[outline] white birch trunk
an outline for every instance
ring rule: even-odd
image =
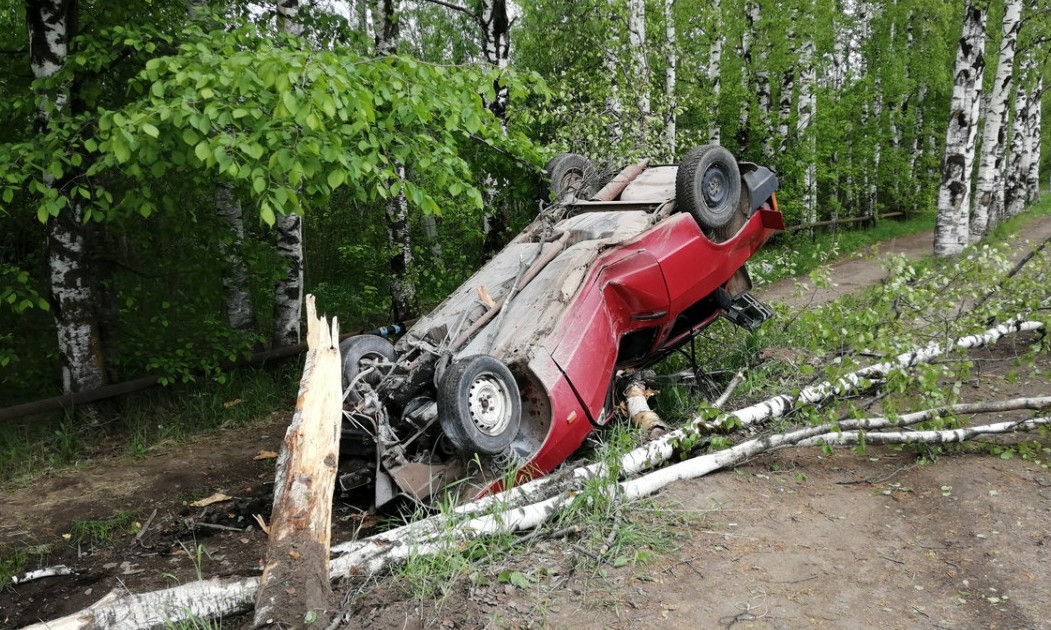
[[[279,19],[279,27],[282,32],[292,35],[298,36],[302,34],[302,26],[298,20],[298,14],[300,6],[299,0],[276,0],[276,8]]]
[[[230,237],[229,242],[224,238],[219,250],[226,264],[222,280],[225,291],[225,302],[228,325],[234,330],[249,331],[255,326],[255,315],[248,287],[248,274],[247,267],[241,254],[245,233],[241,203],[236,197],[232,185],[224,182],[217,185],[215,193],[216,214],[229,227]]]
[[[1010,148],[1007,162],[1004,192],[1004,214],[1009,217],[1019,214],[1024,208],[1027,202],[1027,194],[1026,181],[1030,166],[1030,133],[1028,128],[1030,103],[1028,91],[1024,89],[1025,81],[1029,78],[1033,68],[1032,55],[1026,54],[1020,65],[1019,72],[1020,81],[1015,95],[1014,110],[1010,127]]]
[[[1003,213],[1003,179],[1007,110],[1013,87],[1013,68],[1018,32],[1021,26],[1021,12],[1022,0],[1006,0],[1002,29],[1002,34],[995,77],[989,97],[989,102],[983,130],[981,150],[974,201],[969,228],[971,240],[979,240]]]
[[[66,206],[46,222],[47,253],[63,388],[66,393],[95,389],[107,382],[106,368],[97,310],[97,289],[88,259],[92,226],[85,225],[83,207],[77,199],[68,197]],[[36,80],[53,76],[65,65],[69,50],[69,42],[75,34],[78,3],[71,0],[32,0],[25,3],[28,23],[31,71]],[[55,93],[38,94],[37,127],[43,134],[53,115],[63,116],[69,101],[65,86],[60,86]],[[42,183],[61,198],[62,182],[45,173]]]
[[[985,66],[984,52],[987,12],[983,7],[970,0],[965,9],[962,32],[958,45],[954,71],[954,80],[938,200],[934,244],[934,256],[949,257],[960,253],[968,243],[971,177],[977,134],[977,116],[980,103],[982,72]]]
[[[301,216],[294,214],[278,216],[275,225],[277,239],[277,251],[286,263],[286,275],[276,283],[274,291],[274,306],[271,338],[273,347],[281,347],[301,343],[301,325],[304,272],[303,225]],[[292,35],[299,35],[302,30],[297,18],[299,7],[299,0],[278,0],[276,5],[281,30]]]
[[[785,71],[782,75],[778,104],[778,123],[776,132],[778,141],[777,156],[784,156],[787,151],[789,139],[790,127],[790,119],[792,111],[792,94],[794,89],[795,77],[795,68]]]
[[[720,8],[720,0],[711,0],[711,6],[715,22],[715,27],[709,51],[708,77],[713,106],[710,109],[711,123],[709,129],[709,143],[719,145],[721,140],[721,132],[718,111],[721,86],[721,59],[725,38],[721,31],[722,20]]]
[[[410,275],[413,257],[408,204],[404,195],[399,193],[386,201],[384,210],[391,254],[389,265],[391,273],[390,282],[390,291],[392,302],[392,315],[395,321],[402,322],[415,316],[416,288]],[[391,55],[397,53],[397,40],[399,35],[398,18],[396,14],[396,0],[374,0],[373,10],[375,41],[377,55]],[[406,170],[404,165],[397,165],[397,179],[406,180]]]
[[[676,135],[678,99],[676,93],[677,87],[676,83],[677,79],[678,46],[674,10],[675,0],[664,0],[666,58],[665,81],[665,94],[667,111],[665,118],[665,141],[669,161],[675,161],[676,155]]]
[[[745,151],[750,143],[751,132],[750,127],[751,123],[750,116],[751,99],[748,95],[752,94],[753,90],[757,91],[751,79],[752,72],[752,45],[757,24],[761,17],[760,6],[753,0],[748,0],[745,5],[745,23],[738,52],[741,62],[741,74],[742,94],[746,96],[739,105],[739,114],[737,138],[739,151]]]
[[[390,288],[394,321],[402,322],[415,316],[416,288],[409,275],[413,260],[408,204],[405,196],[399,193],[386,202],[386,214],[389,242],[391,250],[390,266],[391,272]],[[405,179],[406,173],[404,166],[398,166],[398,175],[399,179]]]
[[[866,198],[867,214],[874,222],[877,218],[878,190],[878,176],[881,157],[882,138],[880,132],[883,107],[882,81],[877,77],[874,82],[873,119],[873,127],[876,132],[872,134],[873,140],[873,167],[870,171],[866,169],[865,178],[867,183]]]
[[[647,57],[645,5],[644,0],[628,0],[629,17],[628,26],[628,39],[632,63],[633,81],[639,88],[637,93],[639,114],[643,125],[652,112],[650,93],[650,70]]]
[[[609,134],[612,146],[620,148],[623,139],[623,107],[620,94],[619,85],[621,27],[617,11],[618,0],[607,0],[608,44],[604,51],[604,67],[609,83],[609,91],[606,97],[606,111],[610,117]],[[618,148],[613,150],[614,154],[618,153]]]
[[[812,33],[808,33],[801,47],[799,60],[800,74],[798,84],[797,117],[796,130],[797,140],[802,145],[805,164],[803,171],[803,224],[811,224],[817,221],[817,191],[816,168],[817,157],[816,135],[812,127],[816,113],[817,100],[816,95],[815,45]]]
[[[912,152],[909,158],[909,180],[913,182],[913,188],[912,192],[913,198],[912,209],[915,211],[919,209],[919,202],[923,189],[923,179],[917,169],[918,162],[926,147],[926,136],[924,124],[924,105],[928,91],[927,84],[920,84],[917,89],[916,103],[914,107],[914,118]]]
[[[770,45],[768,41],[760,40],[759,36],[763,31],[763,27],[760,23],[762,16],[760,3],[754,3],[754,20],[752,24],[756,29],[755,33],[756,39],[760,41],[756,58],[756,65],[757,69],[755,73],[759,130],[762,136],[761,150],[763,156],[767,163],[772,163],[774,156],[774,128],[772,124],[773,110],[773,103],[770,74],[768,64]]]
[[[1039,169],[1041,157],[1042,131],[1042,111],[1043,77],[1038,77],[1037,83],[1029,97],[1030,105],[1027,127],[1029,134],[1029,170],[1026,177],[1027,199],[1030,204],[1039,202],[1040,198],[1039,175]]]
[[[481,21],[482,22],[483,52],[487,64],[503,72],[508,66],[510,43],[509,31],[510,25],[508,16],[506,0],[483,0]],[[509,95],[509,88],[496,80],[493,87],[497,97],[491,103],[487,103],[487,107],[493,112],[502,123],[505,119]]]
[[[242,255],[244,236],[243,208],[234,191],[233,185],[228,182],[219,182],[216,186],[213,198],[217,217],[230,229],[228,235],[220,240],[220,254],[225,266],[222,275],[222,282],[225,293],[224,300],[227,322],[231,329],[241,331],[250,331],[255,325],[255,314],[248,288],[248,271]],[[208,4],[207,0],[186,0],[186,10],[190,22],[204,19],[207,15]]]
[[[301,320],[304,269],[302,217],[295,214],[278,216],[274,227],[277,234],[277,251],[286,264],[286,275],[276,283],[274,294],[274,311],[271,338],[273,347],[277,348],[300,343],[301,337]]]

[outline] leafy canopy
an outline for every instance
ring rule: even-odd
[[[515,76],[473,66],[451,67],[424,63],[402,56],[369,58],[352,49],[310,50],[308,40],[275,36],[256,24],[242,23],[235,28],[204,33],[194,26],[182,32],[185,42],[173,49],[173,38],[154,32],[115,27],[111,34],[123,48],[148,53],[168,48],[173,54],[149,58],[124,88],[134,97],[122,106],[52,117],[47,132],[18,143],[0,146],[0,162],[9,165],[0,185],[0,197],[7,206],[22,190],[36,196],[39,221],[55,216],[74,199],[84,205],[87,219],[103,220],[114,211],[148,216],[159,207],[177,211],[178,203],[155,184],[173,177],[199,179],[202,186],[221,178],[231,182],[257,204],[261,219],[271,225],[279,213],[301,213],[305,207],[325,202],[336,189],[346,186],[352,198],[365,203],[403,193],[410,204],[427,213],[440,213],[435,196],[462,197],[479,209],[483,203],[465,156],[478,143],[535,163],[540,160],[528,139],[516,133],[505,133],[481,99],[493,98],[494,80],[508,85],[516,98],[526,93],[525,83]],[[40,87],[56,89],[95,58],[72,56],[61,74]],[[44,185],[47,176],[63,183],[56,188]],[[411,178],[400,178],[401,166],[411,169]]]

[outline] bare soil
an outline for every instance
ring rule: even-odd
[[[799,628],[803,627],[956,628],[1051,628],[1051,603],[1045,588],[1051,581],[1051,473],[1041,465],[1018,457],[1003,460],[976,446],[923,464],[915,451],[871,447],[860,454],[845,449],[829,456],[817,449],[786,450],[754,460],[733,470],[669,487],[655,499],[663,511],[676,517],[664,526],[675,550],[598,563],[570,536],[535,540],[529,551],[480,567],[473,578],[456,581],[443,601],[418,600],[404,582],[393,577],[339,586],[355,614],[349,627],[391,628],[560,627],[613,628]],[[66,564],[77,573],[0,588],[0,627],[15,627],[75,612],[118,587],[140,592],[215,575],[258,575],[266,541],[253,515],[269,516],[273,477],[273,459],[253,459],[262,451],[277,451],[290,414],[276,414],[253,425],[154,450],[144,459],[108,458],[39,478],[28,486],[4,491],[0,505],[0,542],[7,550],[48,547],[28,568]],[[1048,394],[1051,357],[1041,356],[1037,369],[1017,376],[1014,361],[1033,338],[1019,338],[973,352],[981,374],[965,393],[972,400]],[[880,258],[888,250],[919,257],[930,252],[930,233],[887,243],[877,251],[832,265],[833,288],[799,293],[793,280],[766,287],[762,297],[796,306],[823,302],[881,280]],[[376,525],[346,501],[336,500],[333,537],[338,543]],[[75,540],[76,521],[104,521],[125,511],[140,527],[118,526],[107,540]],[[1034,243],[1051,235],[1051,219],[1043,218],[1026,229]],[[189,505],[218,491],[234,498],[205,507]],[[625,518],[646,520],[652,510],[629,507]],[[223,627],[244,627],[248,618],[224,620]],[[505,579],[514,571],[525,578],[516,585]]]

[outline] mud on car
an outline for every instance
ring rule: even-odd
[[[529,226],[430,313],[417,321],[395,344],[378,335],[357,335],[341,343],[345,397],[340,484],[344,490],[370,493],[377,509],[398,500],[426,501],[445,487],[469,498],[502,487],[502,478],[526,479],[548,473],[565,461],[592,431],[608,422],[614,407],[612,385],[618,370],[649,366],[688,341],[720,316],[751,330],[771,315],[768,309],[752,297],[745,263],[773,233],[785,227],[774,196],[779,182],[768,168],[736,160],[725,148],[708,144],[689,151],[678,165],[636,164],[625,169],[597,191],[595,167],[581,155],[565,154],[553,158],[545,168],[551,202]]]

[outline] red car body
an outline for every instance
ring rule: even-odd
[[[356,462],[340,480],[346,489],[373,484],[378,507],[401,495],[421,501],[452,481],[464,496],[474,496],[499,488],[508,471],[517,469],[517,481],[548,473],[572,455],[595,427],[605,424],[613,408],[612,384],[618,370],[652,364],[689,340],[722,314],[743,325],[756,324],[769,315],[750,298],[744,264],[772,234],[785,227],[775,199],[776,179],[768,170],[741,164],[743,191],[732,221],[720,232],[703,229],[695,212],[675,212],[676,192],[682,178],[674,165],[645,170],[608,201],[560,201],[427,315],[419,320],[394,346],[373,336],[344,342],[345,375],[350,394],[344,426],[345,449]],[[500,414],[513,408],[519,418],[507,423]],[[696,171],[708,186],[713,170]],[[449,424],[449,416],[470,417],[459,424]],[[481,359],[483,365],[476,370],[463,367]],[[749,319],[752,308],[759,308],[760,317]],[[487,450],[491,436],[502,440]]]
[[[564,461],[582,444],[595,425],[604,425],[611,410],[606,403],[616,369],[651,364],[693,337],[724,312],[714,300],[690,313],[690,309],[702,303],[724,285],[774,232],[785,229],[781,213],[768,205],[756,212],[736,236],[722,243],[712,243],[689,214],[672,214],[639,237],[605,253],[593,264],[578,294],[553,333],[542,343],[544,353],[533,358],[528,367],[550,400],[549,428],[541,446],[524,466],[525,476],[545,475]],[[639,345],[625,357],[623,340],[641,335]]]

